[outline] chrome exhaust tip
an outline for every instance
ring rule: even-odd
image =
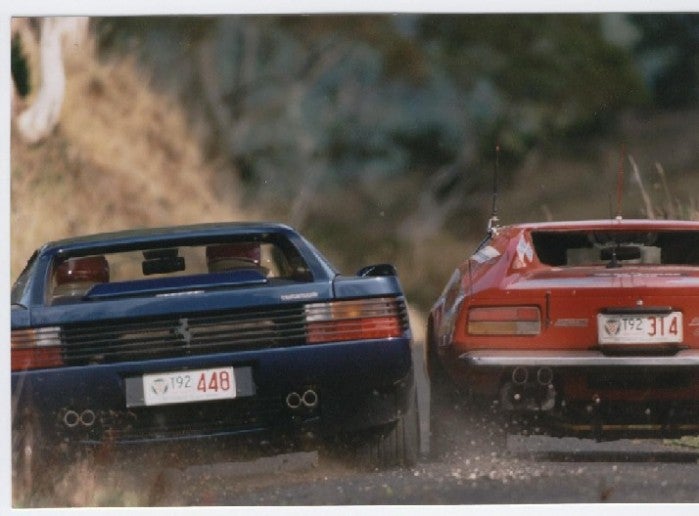
[[[553,380],[553,373],[550,367],[542,367],[537,370],[536,378],[539,385],[546,386],[551,384]]]
[[[286,397],[286,403],[287,407],[291,409],[295,409],[299,408],[302,402],[301,396],[296,392],[290,392]]]
[[[514,384],[518,385],[522,385],[526,383],[528,379],[529,375],[528,370],[523,367],[516,367],[512,372],[511,377]]]
[[[72,428],[76,426],[80,423],[80,415],[76,411],[72,410],[68,410],[64,415],[63,420],[64,424],[69,428]]]
[[[317,406],[319,399],[317,394],[313,389],[309,389],[304,392],[302,397],[302,401],[304,405],[308,408],[313,408]]]
[[[87,409],[80,414],[80,422],[83,426],[88,427],[92,426],[96,422],[96,417],[95,413],[91,410]]]

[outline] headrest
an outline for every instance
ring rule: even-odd
[[[261,257],[260,244],[255,242],[246,242],[244,243],[239,243],[219,244],[207,246],[206,252],[207,262],[210,265],[220,261],[229,260],[241,260],[256,265],[260,264]]]
[[[68,283],[79,282],[85,282],[104,283],[109,281],[109,264],[104,256],[89,256],[91,257],[70,258],[60,264],[57,268],[55,274],[56,281],[59,285]]]

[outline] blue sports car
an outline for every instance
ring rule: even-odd
[[[417,455],[418,430],[410,332],[405,299],[392,265],[371,265],[350,276],[340,275],[307,240],[287,226],[267,223],[222,223],[108,233],[50,242],[35,252],[11,290],[11,370],[14,479],[34,474],[60,451],[107,443],[115,445],[228,436],[277,436],[286,441],[311,434],[321,439],[338,439],[355,446],[376,466],[414,463]]]

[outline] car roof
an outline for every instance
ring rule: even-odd
[[[575,221],[540,222],[520,223],[502,227],[501,230],[509,229],[518,230],[538,231],[595,230],[614,230],[614,229],[651,231],[662,230],[699,230],[699,221],[652,219],[625,219],[615,218],[613,219],[585,220]]]
[[[42,246],[42,252],[50,254],[61,251],[108,247],[117,247],[134,244],[144,243],[173,242],[179,240],[201,238],[211,238],[262,233],[279,233],[289,235],[298,234],[291,228],[283,224],[263,222],[219,222],[165,227],[132,229],[112,232],[108,232],[62,239],[49,242]]]

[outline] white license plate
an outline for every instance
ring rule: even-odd
[[[218,368],[147,374],[142,377],[144,398],[145,405],[157,405],[195,402],[236,398],[236,387],[233,367],[222,367]]]
[[[674,343],[683,342],[682,312],[672,312],[667,314],[598,314],[597,318],[598,328],[598,338],[600,344],[641,344]]]

